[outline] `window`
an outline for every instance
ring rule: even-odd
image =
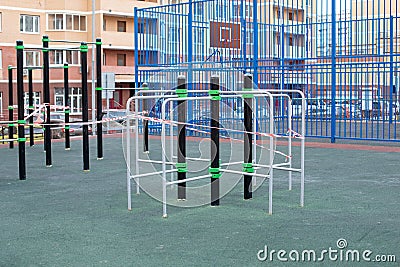
[[[40,92],[33,92],[33,102],[34,108],[36,108],[40,106]],[[28,92],[24,92],[24,98],[25,112],[24,110],[25,115],[28,115],[29,113],[29,94]]]
[[[48,14],[47,17],[47,26],[48,30],[67,31],[86,31],[86,16],[70,14]]]
[[[289,12],[288,15],[288,20],[293,20],[293,16],[294,18],[293,14],[294,16],[293,12]]]
[[[65,63],[67,63],[70,65],[80,65],[80,52],[78,51],[68,51],[57,50],[53,51],[49,51],[49,58],[50,64],[55,65],[61,65]]]
[[[40,52],[38,51],[24,51],[24,66],[27,67],[36,67],[40,66]]]
[[[2,32],[2,12],[0,12],[0,32]]]
[[[117,66],[126,66],[126,54],[117,54]]]
[[[117,31],[120,32],[126,32],[126,21],[118,21],[117,24]]]
[[[23,15],[21,15],[20,18],[20,32],[27,33],[39,33],[39,16]]]
[[[106,31],[107,27],[107,22],[106,24],[107,20],[104,18],[103,19],[103,31]]]
[[[76,114],[81,112],[82,92],[81,88],[69,88],[69,106],[72,114]],[[55,88],[55,92],[54,97],[55,97],[54,101],[55,105],[60,106],[65,106],[64,89],[65,88]]]
[[[3,65],[2,60],[2,51],[0,48],[0,69],[2,69],[2,63]]]

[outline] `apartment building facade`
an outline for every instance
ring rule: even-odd
[[[0,6],[0,114],[5,115],[8,105],[8,66],[16,66],[16,53],[15,44],[16,40],[23,40],[26,48],[24,52],[24,67],[41,67],[43,63],[41,50],[42,44],[42,36],[47,35],[52,40],[64,40],[90,42],[95,38],[100,37],[103,43],[102,69],[103,73],[112,73],[111,77],[115,77],[115,87],[122,88],[134,87],[134,40],[133,36],[134,28],[133,13],[134,7],[146,7],[158,5],[157,0],[136,1],[132,0],[95,0],[94,9],[91,1],[72,0],[68,1],[48,0],[22,1],[2,0]],[[81,102],[82,90],[81,85],[80,52],[76,51],[63,51],[62,48],[78,46],[75,44],[50,43],[50,47],[56,50],[50,52],[50,67],[57,67],[67,62],[70,66],[69,73],[71,113],[79,116],[81,110]],[[63,106],[64,102],[63,90],[63,69],[50,69],[50,84],[51,104]],[[36,105],[43,103],[43,94],[42,90],[43,74],[41,69],[33,69],[34,101]],[[130,94],[129,90],[120,90],[116,89],[109,92],[111,108],[123,107],[123,102]],[[91,88],[92,66],[92,46],[89,44],[88,61],[89,88]],[[16,99],[16,71],[14,71],[14,99]],[[25,92],[27,92],[27,71],[24,71]],[[92,14],[93,10],[95,15],[94,22],[95,27],[92,28]],[[91,96],[92,90],[89,89],[89,106],[91,107]]]

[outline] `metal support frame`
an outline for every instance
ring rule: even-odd
[[[281,164],[273,164],[274,152],[274,137],[270,134],[270,161],[268,165],[254,164],[254,169],[269,168],[269,174],[266,175],[255,173],[251,175],[264,178],[269,178],[269,203],[268,212],[272,215],[272,202],[274,169],[288,171],[289,173],[289,190],[292,186],[291,177],[291,172],[300,172],[301,176],[300,183],[300,206],[304,207],[304,178],[305,128],[305,107],[306,103],[304,93],[298,90],[284,90],[270,90],[236,91],[220,92],[224,98],[236,94],[240,96],[247,94],[252,94],[256,97],[268,97],[271,104],[275,97],[289,97],[289,94],[295,92],[300,94],[302,98],[302,108],[301,145],[300,169],[296,169],[291,166],[292,162]],[[138,181],[140,177],[155,175],[154,173],[144,175],[139,173],[139,162],[145,162],[139,159],[138,147],[139,132],[137,127],[139,122],[137,105],[135,105],[135,120],[136,124],[135,131],[135,155],[136,166],[135,175],[131,175],[130,136],[130,131],[131,127],[129,117],[131,114],[128,108],[127,113],[128,117],[126,130],[127,144],[127,180],[128,202],[128,210],[132,210],[131,195],[131,179],[136,180],[137,192],[139,192],[139,183]],[[163,217],[167,217],[167,186],[178,184],[205,178],[211,178],[211,174],[198,177],[193,177],[180,180],[167,182],[167,174],[179,169],[167,170],[167,165],[173,165],[177,163],[166,161],[166,156],[164,152],[166,143],[166,124],[162,123],[161,139],[163,152],[162,155],[162,162],[158,162],[150,160],[145,161],[149,163],[162,164],[162,171],[156,174],[162,174],[163,200]],[[189,97],[181,98],[177,95],[162,95],[165,100],[162,105],[162,121],[166,120],[166,106],[173,101],[180,101],[184,100],[189,101],[203,100],[207,99],[211,101],[211,97]],[[128,99],[127,106],[129,108],[132,101],[136,102],[140,99],[156,99],[161,97],[157,95],[149,96],[140,96],[137,95]],[[274,114],[273,106],[270,104],[270,126],[269,130],[272,134],[274,130],[273,122]],[[291,133],[288,137],[289,149],[289,155],[291,152]],[[289,100],[288,119],[291,120],[291,111],[290,107],[291,103]],[[237,174],[246,175],[248,172],[234,172]],[[232,172],[229,170],[221,170],[221,172]],[[159,90],[154,90],[154,93],[159,92]],[[227,164],[221,164],[221,166],[227,166]],[[241,163],[230,163],[236,165]],[[292,125],[289,122],[289,127]]]

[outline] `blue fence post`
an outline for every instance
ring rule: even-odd
[[[336,35],[337,31],[336,26],[337,28],[336,22],[337,24],[336,17],[336,0],[332,0],[331,2],[332,6],[332,53],[331,57],[332,59],[332,69],[331,73],[332,77],[331,98],[331,143],[335,143],[336,139],[336,105],[335,107],[336,101],[336,42],[337,44]]]
[[[392,16],[390,16],[390,94],[389,113],[389,124],[392,124],[393,122],[393,96],[393,87],[394,83],[393,79],[394,73],[394,37],[394,17]],[[382,109],[383,108],[383,104],[380,108]]]
[[[283,22],[281,26],[280,29],[281,34],[280,37],[280,46],[281,50],[280,61],[281,74],[280,85],[280,89],[283,91],[285,88],[285,79],[284,70],[285,72],[284,66],[285,50],[284,43],[285,45],[284,38],[284,24]],[[279,97],[279,104],[281,108],[281,115],[285,114],[284,113],[283,97]],[[280,13],[283,21],[283,8],[281,8],[281,13]],[[274,103],[271,103],[271,105],[274,105]],[[278,129],[278,133],[279,131],[281,129]]]
[[[187,88],[189,91],[193,90],[193,0],[189,0],[188,21],[188,25],[187,34],[188,38],[187,42],[188,50],[188,73],[187,77],[188,79],[187,84]],[[188,116],[187,121],[193,120],[193,101],[188,101],[187,105],[188,105]]]
[[[134,53],[135,61],[134,66],[135,64],[135,88],[139,88],[138,81],[139,83],[138,70],[138,49],[139,51],[138,46],[138,16],[137,7],[135,7],[134,10],[134,43],[135,49]],[[129,108],[128,106],[127,109]]]
[[[257,6],[258,0],[253,0],[253,36],[254,34],[253,43],[253,82],[256,86],[257,89],[258,87],[258,34],[259,36],[258,27],[258,8]]]

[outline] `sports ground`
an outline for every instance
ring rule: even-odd
[[[0,266],[266,266],[400,266],[400,167],[400,148],[396,143],[390,146],[314,143],[306,143],[306,176],[305,207],[299,207],[299,177],[294,175],[293,191],[287,191],[287,174],[277,171],[274,183],[274,215],[268,215],[268,183],[266,182],[255,192],[252,200],[244,202],[241,182],[227,195],[222,199],[219,207],[204,206],[195,208],[168,207],[168,219],[162,219],[161,203],[144,194],[133,196],[133,211],[127,211],[126,178],[126,165],[119,136],[105,138],[105,159],[99,162],[95,158],[95,139],[91,139],[91,172],[82,173],[81,144],[79,140],[72,141],[72,151],[64,151],[63,143],[53,143],[53,168],[45,168],[43,146],[38,144],[33,148],[27,148],[27,181],[18,181],[18,149],[10,150],[5,146],[0,147]],[[341,250],[372,250],[371,259],[378,255],[395,255],[397,263],[353,262],[330,260],[327,255],[323,261],[315,262],[305,260],[282,262],[275,256],[274,260],[259,261],[257,254],[267,246],[269,250],[302,251],[315,249],[319,258],[321,250],[338,249],[338,239],[346,239],[347,247]],[[299,148],[295,146],[293,154],[299,153]]]

